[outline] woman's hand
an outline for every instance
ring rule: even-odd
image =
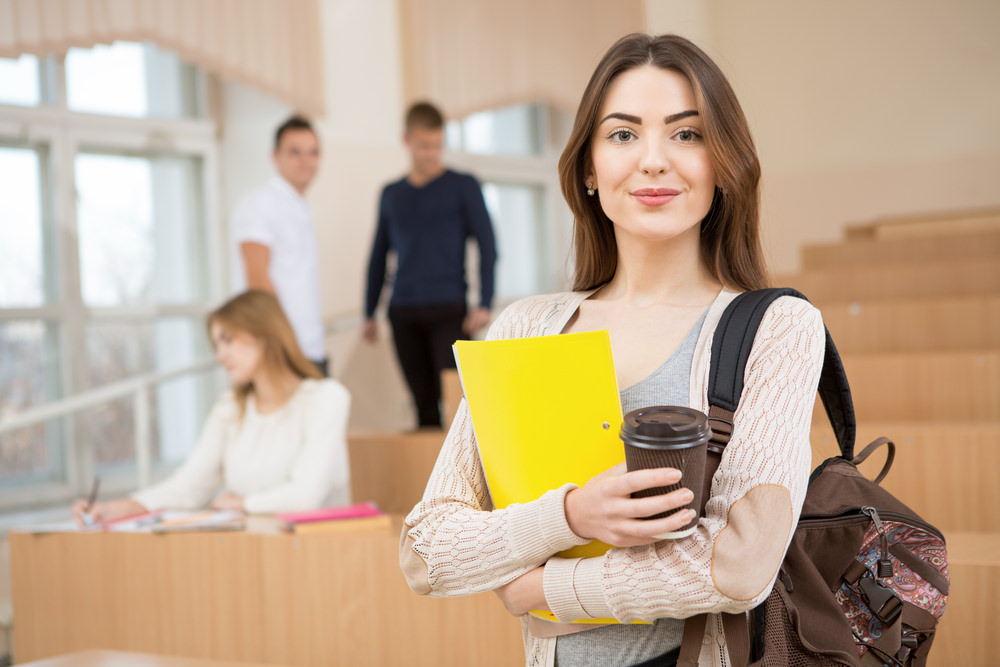
[[[244,511],[244,506],[243,498],[230,492],[224,492],[215,498],[211,505],[211,509],[216,510],[235,510]]]
[[[570,491],[565,497],[565,512],[570,529],[579,537],[596,539],[616,547],[646,545],[660,540],[654,536],[677,530],[688,524],[693,517],[693,510],[681,510],[661,519],[645,520],[641,518],[684,507],[694,496],[688,488],[682,488],[667,494],[646,498],[631,498],[632,492],[678,483],[681,472],[672,468],[658,468],[627,472],[624,462],[588,480],[584,486]]]
[[[110,501],[95,502],[87,512],[87,501],[82,499],[76,500],[71,507],[74,520],[82,527],[87,527],[126,517],[144,513],[148,510],[136,501],[130,498],[124,498]]]
[[[503,603],[508,612],[514,616],[519,617],[533,610],[550,610],[545,598],[543,580],[544,567],[539,567],[523,575],[506,585],[494,590]]]

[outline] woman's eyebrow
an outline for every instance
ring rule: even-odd
[[[618,119],[641,126],[642,122],[639,117],[623,113],[613,112],[602,119],[599,124],[601,124],[610,119]]]
[[[639,117],[624,113],[614,112],[604,117],[599,124],[601,124],[610,119],[619,119],[637,125],[642,125],[642,121]],[[664,117],[664,124],[669,125],[680,120],[693,116],[698,116],[700,112],[693,110],[687,110]]]
[[[680,120],[693,116],[698,116],[699,112],[696,110],[687,110],[674,114],[670,115],[664,118],[664,124],[669,125]]]

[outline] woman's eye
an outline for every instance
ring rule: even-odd
[[[674,135],[678,140],[683,143],[692,143],[696,141],[700,137],[697,133],[691,130],[683,130]]]
[[[618,143],[625,143],[630,141],[634,135],[630,130],[624,129],[614,131],[611,135],[611,139]]]

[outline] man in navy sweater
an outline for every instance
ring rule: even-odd
[[[396,253],[396,267],[388,313],[399,361],[417,408],[419,427],[440,427],[441,370],[456,367],[452,347],[454,341],[477,333],[489,323],[494,284],[494,269],[497,256],[493,231],[480,186],[473,176],[452,171],[443,165],[444,119],[438,108],[425,102],[413,105],[406,114],[404,141],[411,155],[411,170],[405,177],[384,187],[381,195],[378,222],[369,264],[363,336],[369,343],[378,340],[374,315],[386,278],[386,262],[389,251]],[[478,306],[467,309],[465,265],[466,241],[471,237],[478,242],[480,261],[480,298]]]

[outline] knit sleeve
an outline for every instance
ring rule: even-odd
[[[812,413],[824,355],[824,330],[818,310],[801,300],[785,296],[771,305],[760,326],[747,365],[744,388],[734,420],[734,431],[713,481],[706,512],[693,536],[674,540],[664,540],[647,546],[612,549],[599,558],[548,561],[544,577],[545,594],[560,621],[613,616],[623,622],[664,618],[683,618],[705,612],[739,612],[753,607],[767,597],[788,546],[805,497],[811,459],[809,436]]]
[[[400,548],[400,564],[410,586],[415,592],[437,597],[465,595],[492,590],[541,565],[555,553],[589,541],[578,537],[570,530],[565,518],[564,499],[573,484],[551,490],[535,501],[494,509],[483,472],[467,403],[463,399],[440,453],[422,499],[406,518]],[[519,325],[537,319],[524,304],[515,304],[503,312],[491,328],[488,338],[507,338],[526,334]]]

